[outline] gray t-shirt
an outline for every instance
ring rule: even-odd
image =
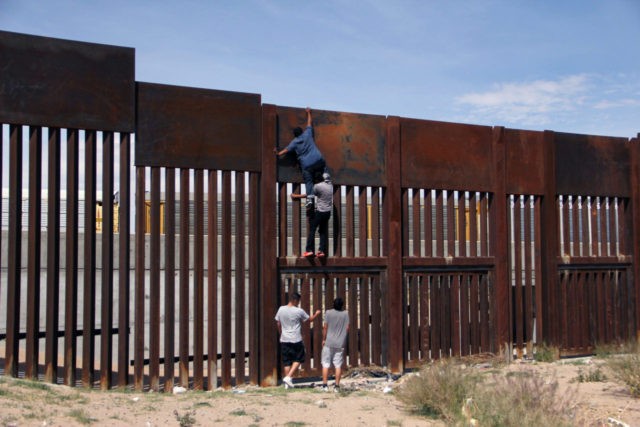
[[[347,311],[339,311],[332,309],[325,312],[325,322],[327,326],[327,332],[325,346],[335,348],[340,348],[344,347],[349,324],[349,316]]]
[[[280,342],[296,343],[302,341],[301,328],[302,322],[309,319],[309,315],[302,309],[298,307],[285,305],[280,307],[276,313],[275,320],[280,322],[282,331],[280,337]]]
[[[322,181],[314,185],[314,193],[316,197],[316,208],[318,212],[331,212],[332,208],[333,196],[333,186],[330,182]]]

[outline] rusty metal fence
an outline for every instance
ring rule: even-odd
[[[489,352],[511,352],[519,358],[544,343],[558,346],[563,354],[586,354],[598,344],[637,338],[639,320],[637,313],[640,239],[640,168],[637,139],[543,132],[327,111],[313,111],[315,138],[327,161],[335,184],[329,255],[325,260],[301,257],[308,228],[302,205],[288,196],[301,189],[301,175],[293,158],[276,159],[273,150],[290,142],[292,128],[305,121],[303,109],[262,104],[260,95],[135,82],[134,49],[0,32],[0,157],[0,181],[8,213],[6,223],[0,224],[0,371],[9,375],[74,385],[167,390],[178,384],[200,390],[244,384],[276,385],[280,370],[275,312],[293,290],[300,292],[305,311],[327,310],[336,296],[345,298],[351,326],[346,349],[348,366],[382,365],[397,373],[433,359]],[[318,319],[302,331],[309,356],[300,375],[319,376],[322,322]]]

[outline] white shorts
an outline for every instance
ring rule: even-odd
[[[321,363],[323,368],[330,368],[332,363],[337,368],[341,368],[343,361],[344,348],[335,348],[324,346],[321,353]]]

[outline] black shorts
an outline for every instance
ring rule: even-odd
[[[291,366],[293,362],[297,362],[302,363],[305,361],[305,350],[303,342],[291,343],[285,342],[281,343],[281,352],[283,364],[285,366]]]

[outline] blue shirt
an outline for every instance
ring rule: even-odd
[[[286,148],[289,152],[294,151],[296,154],[301,167],[301,168],[305,169],[311,166],[315,163],[323,159],[323,157],[316,145],[313,136],[313,131],[311,126],[308,126],[300,136],[294,138]]]

